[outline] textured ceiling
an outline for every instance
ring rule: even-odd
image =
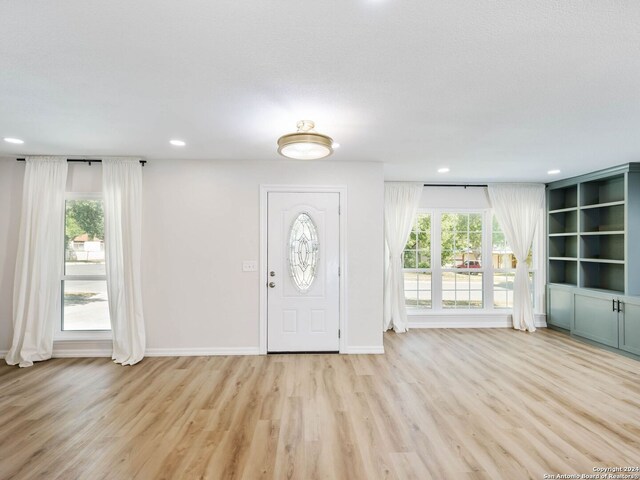
[[[548,180],[547,169],[561,168],[561,177],[640,159],[640,2],[633,0],[491,0],[352,0],[190,1],[4,0],[0,17],[0,137],[22,137],[26,144],[15,146],[0,141],[0,156],[21,154],[142,155],[148,158],[183,158],[257,160],[277,159],[276,139],[293,130],[298,119],[308,118],[342,145],[332,160],[385,162],[386,178],[435,181]],[[186,140],[187,146],[181,149],[167,144],[172,137]],[[437,167],[450,166],[450,174],[437,175]]]

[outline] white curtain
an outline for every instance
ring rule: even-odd
[[[423,185],[419,183],[385,183],[385,203],[384,216],[386,251],[388,255],[385,264],[384,305],[384,330],[394,329],[398,333],[408,331],[408,326],[404,294],[404,283],[402,259],[402,254],[412,228],[414,218],[417,211],[423,189]]]
[[[53,347],[53,335],[56,321],[60,321],[61,309],[61,279],[63,271],[65,191],[67,174],[67,162],[65,158],[45,157],[28,157],[26,161],[19,240],[14,281],[13,312],[13,324],[14,328],[12,345],[6,356],[6,361],[9,365],[32,366],[33,362],[51,358]]]
[[[105,250],[108,297],[113,339],[113,360],[123,365],[132,365],[143,359],[146,344],[141,289],[141,271],[140,267],[141,249],[142,193],[142,167],[138,159],[104,158],[102,164],[105,231]]]
[[[513,251],[517,261],[514,283],[513,325],[515,329],[522,330],[535,331],[533,306],[531,296],[526,258],[531,247],[537,225],[540,218],[540,212],[544,208],[545,188],[542,184],[493,184],[488,186],[488,194],[497,219],[502,228],[506,239]]]

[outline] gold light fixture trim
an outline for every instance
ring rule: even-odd
[[[327,157],[333,153],[333,142],[332,138],[326,135],[319,133],[314,130],[315,126],[314,122],[310,120],[302,120],[297,123],[298,132],[288,134],[281,136],[278,140],[278,153],[286,157],[291,158],[305,160],[313,160]]]

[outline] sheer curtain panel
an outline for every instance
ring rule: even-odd
[[[402,259],[402,255],[410,233],[420,200],[423,188],[422,183],[385,183],[385,205],[384,218],[386,251],[388,255],[385,264],[384,305],[384,331],[392,328],[397,333],[408,331],[408,325],[404,294],[404,281]]]
[[[46,360],[52,357],[55,322],[59,322],[61,317],[61,281],[63,270],[65,190],[67,174],[67,158],[45,157],[26,157],[19,239],[14,281],[13,310],[13,324],[14,328],[12,345],[6,356],[6,364],[24,367],[32,366],[34,361]]]
[[[535,231],[541,217],[541,212],[544,207],[545,187],[541,184],[493,184],[488,186],[488,194],[497,219],[504,232],[506,239],[513,251],[517,261],[514,283],[513,304],[513,325],[515,329],[522,330],[535,331],[533,306],[529,282],[528,269],[526,260],[533,241]]]
[[[141,250],[142,192],[142,167],[138,159],[110,159],[104,158],[102,163],[105,230],[105,249],[108,297],[113,339],[113,361],[125,365],[132,365],[143,359],[145,350],[145,331],[141,290],[141,270],[140,266]]]

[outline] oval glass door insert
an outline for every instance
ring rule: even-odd
[[[298,215],[291,227],[289,239],[289,259],[290,271],[293,282],[297,289],[302,293],[306,292],[311,286],[316,276],[316,271],[319,253],[318,250],[319,245],[318,238],[317,229],[311,218],[308,214],[303,212]]]

